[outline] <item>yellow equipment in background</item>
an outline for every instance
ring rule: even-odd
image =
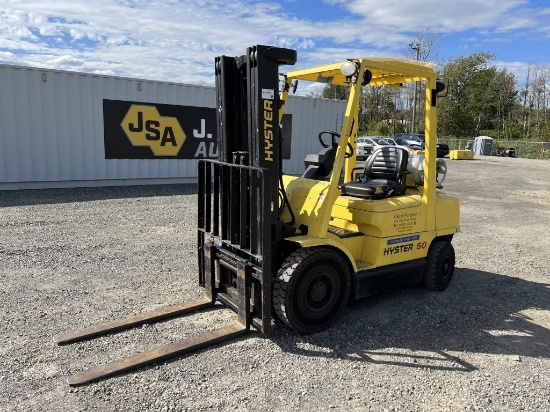
[[[472,160],[474,157],[474,152],[471,150],[451,150],[449,155],[450,159],[455,160]]]

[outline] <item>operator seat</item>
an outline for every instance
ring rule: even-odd
[[[378,199],[401,195],[405,193],[406,187],[405,175],[407,175],[408,151],[404,148],[393,146],[384,146],[375,150],[365,163],[365,168],[363,174],[359,176],[358,180],[342,184],[341,189],[342,194],[359,197],[367,199]]]

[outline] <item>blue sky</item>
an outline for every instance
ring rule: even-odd
[[[550,62],[550,0],[282,0],[272,1],[250,0],[100,0],[0,0],[0,63],[31,66],[157,80],[206,85],[214,85],[213,60],[218,55],[241,55],[248,46],[264,44],[295,48],[298,52],[298,66],[302,67],[362,56],[382,56],[405,57],[411,52],[408,46],[418,33],[426,31],[439,33],[439,48],[431,57],[435,63],[481,51],[494,52],[496,65],[510,69],[522,83],[528,63],[546,67]]]

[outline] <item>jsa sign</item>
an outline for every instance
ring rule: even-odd
[[[215,134],[216,126],[215,109],[190,106],[142,103],[112,100],[103,100],[105,159],[149,159],[154,158],[173,159],[214,158],[218,156]]]

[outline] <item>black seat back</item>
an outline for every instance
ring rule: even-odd
[[[366,198],[384,198],[404,194],[406,189],[405,175],[407,174],[408,152],[405,148],[393,146],[383,147],[377,148],[366,161],[363,175],[359,177],[358,181],[345,183],[341,187],[342,194],[356,196]]]
[[[378,179],[399,180],[399,175],[406,170],[408,159],[408,151],[404,148],[393,146],[377,148],[370,157],[366,160],[364,174],[367,179]]]

